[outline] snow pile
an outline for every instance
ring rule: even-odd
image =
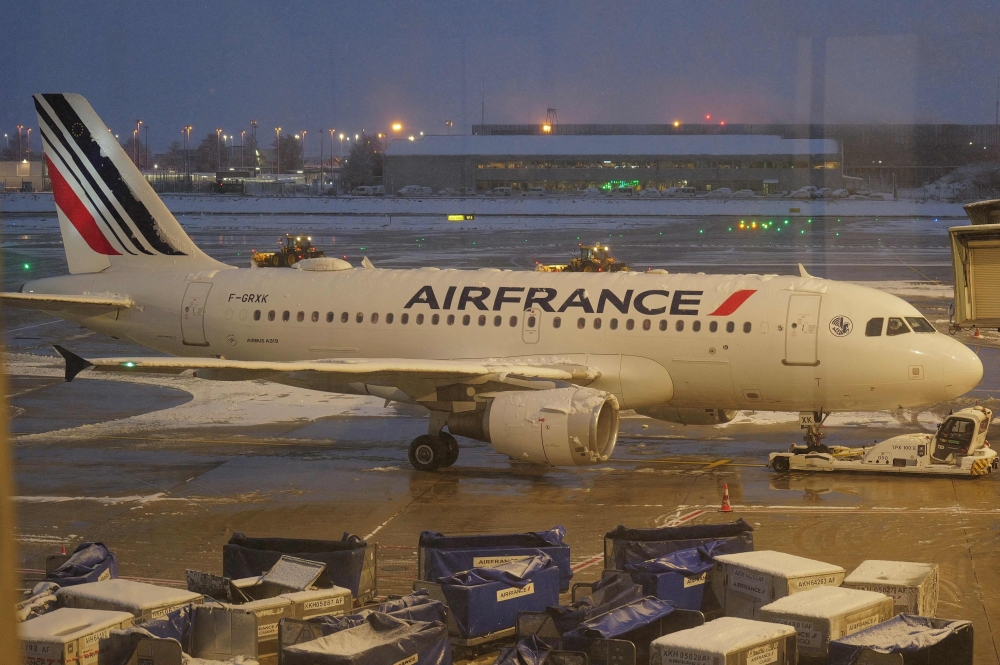
[[[995,197],[1000,188],[1000,164],[993,162],[984,162],[960,167],[936,181],[922,187],[898,192],[901,199],[941,201],[968,201]]]

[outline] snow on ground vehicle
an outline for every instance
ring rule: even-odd
[[[639,196],[641,198],[660,198],[661,196],[660,192],[657,188],[653,187],[648,187],[640,191]]]
[[[569,264],[536,265],[536,271],[543,272],[629,272],[629,267],[624,262],[620,262],[611,257],[607,247],[599,244],[593,245],[586,245],[580,244],[580,257],[572,259]]]
[[[778,472],[791,470],[806,471],[846,471],[940,475],[975,476],[987,474],[998,468],[998,456],[986,439],[992,416],[991,410],[981,406],[973,406],[949,415],[934,434],[920,433],[900,435],[867,447],[854,448],[822,445],[813,426],[806,438],[810,445],[804,446],[793,445],[788,452],[769,454],[769,467]]]
[[[281,246],[278,252],[254,252],[252,256],[251,267],[291,267],[296,263],[304,259],[319,258],[326,255],[311,244],[311,236],[285,234],[285,238],[278,241]]]

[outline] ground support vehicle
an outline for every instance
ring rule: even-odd
[[[307,236],[286,234],[285,238],[278,241],[281,248],[276,252],[253,252],[251,267],[291,267],[296,263],[304,259],[319,258],[326,256],[323,252],[312,245],[311,238]]]
[[[540,265],[536,266],[536,271],[543,272],[629,272],[629,268],[626,263],[618,261],[610,256],[608,247],[599,244],[591,245],[580,244],[580,257],[572,259],[569,264],[562,264]]]
[[[1000,467],[1000,459],[986,439],[992,416],[991,410],[981,406],[973,406],[949,415],[934,434],[922,433],[900,435],[866,447],[825,446],[819,440],[822,436],[815,433],[815,425],[811,425],[806,446],[793,445],[788,452],[770,453],[768,466],[775,471],[843,471],[962,476],[978,476],[990,473]]]

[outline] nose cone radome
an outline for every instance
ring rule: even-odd
[[[961,342],[956,342],[948,349],[945,360],[945,390],[947,399],[953,399],[963,395],[972,390],[979,385],[983,375],[983,366],[979,356]]]

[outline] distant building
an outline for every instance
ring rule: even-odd
[[[29,161],[25,160],[20,162],[12,161],[0,162],[0,179],[4,191],[20,191],[31,192],[46,191],[50,189],[47,171],[43,161]]]
[[[395,140],[385,152],[385,178],[387,194],[409,184],[435,188],[474,188],[481,191],[502,187],[524,190],[534,186],[557,191],[594,187],[608,190],[619,187],[658,188],[692,186],[701,191],[727,187],[735,190],[750,189],[762,195],[777,191],[792,191],[806,185],[836,188],[843,187],[840,145],[833,139],[789,139],[771,135],[503,135],[426,136],[418,140]]]

